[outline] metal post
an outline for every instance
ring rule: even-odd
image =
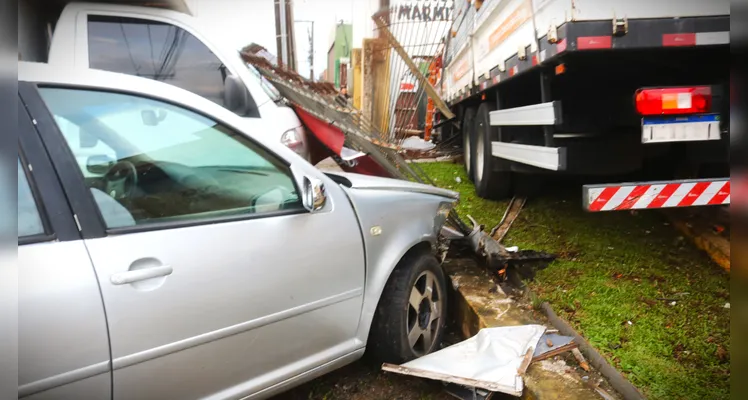
[[[309,41],[310,49],[308,55],[308,59],[310,67],[310,80],[315,81],[314,70],[314,20],[294,20],[295,23],[311,23],[311,28],[308,32]]]
[[[281,64],[290,66],[289,62],[287,36],[288,29],[287,27],[286,4],[286,0],[277,0],[279,6],[278,8],[280,12],[279,19],[280,17],[280,28],[281,50],[280,54]]]
[[[311,26],[309,36],[310,49],[309,53],[310,73],[310,80],[314,81],[314,21],[311,21]]]

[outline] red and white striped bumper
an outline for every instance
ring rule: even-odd
[[[709,179],[657,182],[625,183],[621,184],[587,185],[583,186],[583,200],[585,209],[589,211],[605,211],[664,208],[730,204],[730,181],[728,177],[719,179]]]

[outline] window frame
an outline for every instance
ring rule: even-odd
[[[47,152],[35,126],[39,123],[30,117],[27,108],[19,95],[18,102],[18,121],[19,125],[18,148],[18,158],[27,181],[44,229],[43,233],[18,238],[18,246],[56,241],[65,241],[80,240],[81,236],[76,223],[69,203],[66,197],[59,179],[55,172]],[[19,92],[27,87],[27,83],[19,81]],[[28,167],[33,165],[33,171]],[[40,190],[43,186],[44,190]]]
[[[208,49],[225,68],[228,74],[238,77],[243,81],[238,71],[234,70],[234,65],[221,58],[220,51],[216,48],[198,32],[176,20],[148,15],[109,12],[103,11],[98,11],[94,12],[87,12],[79,17],[78,24],[83,26],[81,32],[85,45],[84,58],[86,67],[91,69],[91,50],[89,30],[89,23],[93,20],[100,20],[94,22],[107,22],[104,20],[127,19],[133,21],[141,21],[145,23],[152,23],[156,24],[169,25],[182,30],[191,35],[207,49]],[[247,91],[249,102],[247,115],[237,115],[247,118],[260,118],[261,116],[258,103],[244,81],[243,84]],[[186,90],[201,97],[206,98],[201,95],[185,88],[179,88]]]
[[[102,214],[85,182],[74,155],[54,119],[53,113],[48,109],[38,89],[51,88],[73,90],[94,91],[133,96],[163,103],[189,111],[222,125],[226,128],[241,135],[280,164],[285,166],[295,190],[299,195],[301,204],[301,189],[289,162],[229,123],[184,104],[177,103],[169,99],[160,98],[134,91],[69,84],[48,84],[33,84],[24,91],[24,101],[29,98],[28,103],[33,103],[32,113],[38,122],[40,134],[48,148],[57,149],[50,154],[68,196],[74,198],[72,207],[80,222],[83,235],[86,239],[145,232],[252,220],[309,213],[303,206],[296,209],[292,209],[217,217],[197,218],[181,221],[154,222],[140,225],[125,227],[107,227]]]

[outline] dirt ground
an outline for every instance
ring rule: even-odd
[[[393,374],[380,371],[376,366],[360,361],[273,398],[273,400],[371,400],[445,400],[454,398],[444,392],[441,383]]]

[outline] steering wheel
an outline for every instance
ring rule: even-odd
[[[121,160],[111,167],[103,177],[104,181],[105,192],[110,196],[116,200],[120,200],[131,196],[138,183],[137,171],[135,165],[129,161]]]

